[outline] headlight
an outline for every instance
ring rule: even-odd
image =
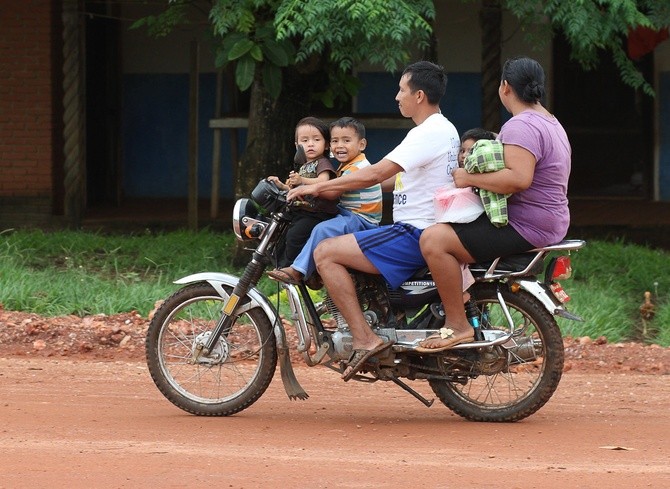
[[[267,225],[267,224],[259,214],[259,211],[256,205],[251,199],[245,198],[238,200],[234,206],[232,219],[233,223],[233,230],[238,240],[245,241],[260,238]]]

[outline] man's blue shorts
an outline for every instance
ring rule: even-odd
[[[398,287],[419,269],[427,265],[420,251],[419,241],[422,231],[409,224],[400,222],[392,225],[383,226],[376,229],[366,230],[353,233],[361,250],[365,256],[377,269],[390,285],[394,289]]]

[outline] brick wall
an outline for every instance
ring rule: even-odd
[[[18,202],[29,202],[32,198],[43,203],[53,195],[52,178],[54,163],[52,61],[53,15],[60,2],[40,0],[4,1],[0,10],[0,199],[4,207],[13,197]]]

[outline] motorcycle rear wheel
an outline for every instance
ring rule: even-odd
[[[253,404],[266,390],[273,377],[277,361],[275,338],[270,321],[260,308],[251,309],[239,316],[227,334],[223,334],[214,347],[210,356],[193,361],[194,345],[208,336],[219,320],[225,300],[218,295],[212,286],[206,283],[197,283],[178,290],[163,303],[150,322],[145,343],[147,364],[153,381],[164,396],[177,407],[192,414],[204,416],[228,416],[239,412]]]
[[[532,415],[550,399],[557,387],[561,378],[564,361],[564,353],[562,336],[557,323],[538,300],[525,291],[512,292],[506,286],[500,285],[502,294],[516,328],[523,328],[523,334],[516,336],[506,344],[507,348],[500,346],[478,351],[452,351],[434,359],[437,368],[446,375],[457,375],[459,381],[430,380],[429,384],[436,395],[449,409],[464,418],[472,421],[495,422],[515,422]],[[481,318],[483,327],[509,331],[508,324],[497,298],[495,284],[476,284],[472,290],[472,294],[480,311],[485,312]]]

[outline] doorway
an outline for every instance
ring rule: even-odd
[[[121,197],[121,157],[120,153],[121,75],[120,24],[117,2],[85,1],[86,17],[86,47],[85,52],[86,68],[86,185],[87,207],[102,205],[119,206]]]
[[[620,77],[619,71],[610,58],[609,54],[603,53],[597,68],[585,72],[578,63],[570,59],[570,46],[561,36],[554,39],[553,51],[554,61],[553,110],[565,128],[571,143],[573,153],[569,192],[571,196],[590,197],[636,198],[648,200],[652,198],[653,172],[653,98],[624,84]],[[648,54],[636,64],[647,80],[653,79],[653,54]]]

